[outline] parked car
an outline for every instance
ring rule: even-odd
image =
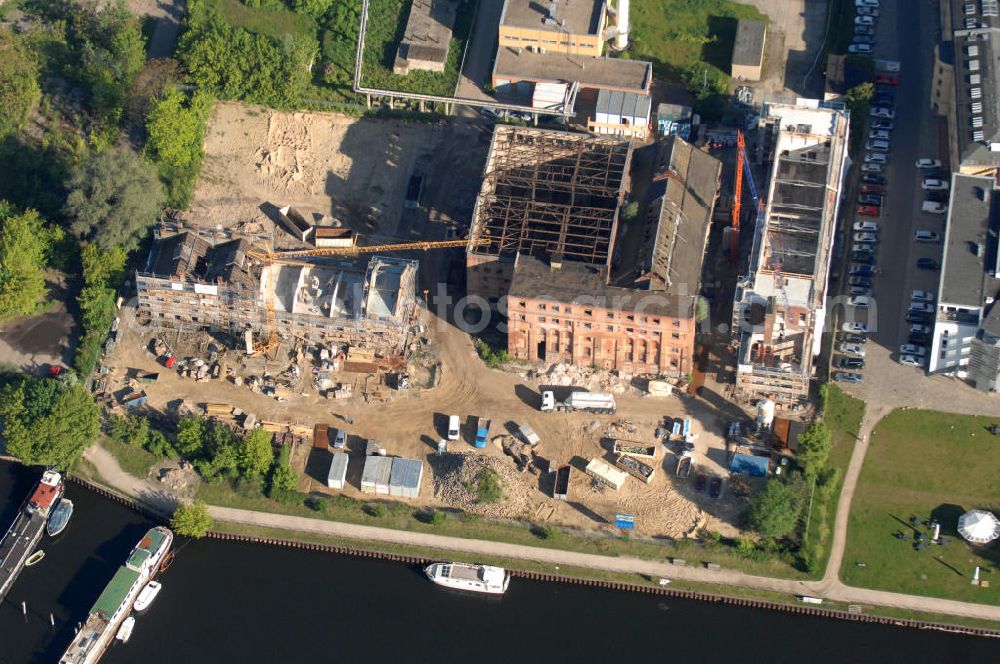
[[[932,270],[938,270],[939,266],[938,262],[932,258],[918,258],[916,264],[919,269]]]
[[[850,258],[853,261],[871,266],[875,264],[876,261],[875,254],[870,252],[863,252],[858,251],[854,252],[851,252]]]
[[[859,373],[839,371],[834,371],[832,377],[835,382],[854,383],[859,383],[863,382],[863,375]]]
[[[834,361],[834,366],[843,369],[863,369],[865,365],[864,359],[855,357],[851,357],[837,356]]]
[[[839,332],[836,337],[844,342],[852,344],[865,344],[867,341],[867,337],[862,334],[847,332]]]
[[[884,74],[875,77],[875,83],[879,85],[891,85],[893,86],[898,85],[898,77],[890,75]]]
[[[874,27],[865,25],[853,25],[853,32],[855,35],[874,36],[875,32]]]
[[[899,355],[898,362],[903,365],[910,366],[919,368],[923,368],[923,359],[915,356],[907,354]]]
[[[848,53],[852,54],[867,55],[872,53],[873,49],[871,44],[861,44],[853,43],[848,46]]]
[[[871,306],[872,300],[870,297],[864,296],[856,296],[848,298],[848,305],[861,308],[867,308]]]
[[[709,496],[714,499],[720,498],[722,492],[723,480],[719,476],[714,476],[711,480],[709,484]]]
[[[869,193],[881,195],[885,195],[885,187],[875,184],[866,184],[868,183],[859,185],[859,191],[863,193]]]
[[[871,278],[861,277],[850,277],[849,281],[849,285],[854,286],[871,287],[872,283]]]
[[[868,138],[875,140],[891,140],[891,134],[888,130],[880,129],[873,129],[869,131]]]
[[[501,113],[497,109],[488,107],[480,107],[478,110],[479,114],[485,118],[491,120],[495,120],[501,118]]]
[[[866,205],[877,206],[881,206],[883,201],[882,196],[877,194],[860,194],[858,197],[858,203]]]
[[[871,16],[860,15],[855,17],[854,23],[855,25],[874,26],[876,22],[875,18]]]
[[[934,308],[932,304],[925,302],[910,302],[909,305],[908,310],[911,311],[921,312],[930,314],[934,312]]]
[[[873,289],[869,287],[859,286],[851,286],[849,289],[849,295],[853,297],[864,296],[869,297],[873,296]]]
[[[880,4],[879,0],[855,0],[855,6],[860,8],[861,7],[870,7],[879,8]]]
[[[949,199],[949,192],[945,191],[925,191],[924,198],[928,201],[939,203],[947,203]]]
[[[931,326],[920,324],[913,324],[910,328],[910,333],[930,334],[931,330]]]
[[[888,120],[881,119],[877,119],[870,122],[870,127],[873,129],[892,130],[894,127],[894,123]]]
[[[919,357],[924,357],[927,351],[925,347],[909,344],[903,344],[900,347],[899,353],[905,355],[911,355]]]
[[[941,167],[942,163],[940,160],[931,158],[921,158],[916,161],[916,167],[921,169],[936,168]]]
[[[865,355],[865,349],[861,344],[845,343],[841,343],[837,345],[837,350],[842,353],[864,357]]]
[[[907,339],[907,343],[911,344],[920,345],[928,345],[930,342],[930,338],[928,335],[920,333],[910,333]]]
[[[906,315],[905,320],[910,323],[914,323],[931,324],[931,315],[924,312],[908,311]]]
[[[696,492],[700,493],[704,491],[707,483],[707,476],[703,474],[696,475],[696,478],[694,488]]]
[[[922,204],[922,211],[933,214],[943,214],[947,212],[948,206],[941,202],[926,200]]]
[[[853,231],[870,232],[877,232],[879,229],[879,223],[872,221],[856,221],[853,225]]]
[[[923,190],[938,191],[943,191],[949,189],[949,184],[945,180],[934,178],[927,178],[922,181],[921,186]]]
[[[857,215],[868,216],[880,216],[880,209],[878,206],[869,204],[867,205],[861,205],[857,206],[856,211]]]
[[[870,163],[874,163],[885,164],[888,158],[886,154],[878,152],[866,152],[864,157],[864,161]]]
[[[894,111],[888,108],[880,106],[873,106],[869,112],[872,117],[890,120],[894,120],[895,116]]]
[[[460,418],[456,415],[451,415],[448,420],[447,437],[449,441],[457,441],[460,437]]]
[[[849,268],[849,274],[852,275],[869,276],[875,273],[872,265],[853,262]],[[847,331],[858,331],[856,330],[850,330],[843,328]],[[863,332],[867,332],[867,330],[863,330]]]
[[[856,7],[856,14],[860,16],[864,16],[879,17],[879,11],[876,7],[872,6],[865,5]]]
[[[851,252],[860,252],[869,254],[874,256],[876,252],[876,246],[871,244],[866,244],[856,243],[851,246]]]
[[[860,170],[865,174],[876,173],[882,173],[882,165],[877,163],[863,163]]]
[[[342,429],[337,429],[334,440],[333,448],[338,450],[346,448],[346,440],[347,434],[346,430]]]
[[[913,290],[911,294],[911,300],[915,301],[924,302],[935,302],[935,296],[933,293],[923,290]]]
[[[854,242],[860,243],[873,244],[878,242],[878,237],[875,233],[867,232],[860,233],[854,233],[853,238]]]
[[[874,45],[875,41],[874,36],[868,35],[859,34],[855,33],[852,38],[852,43],[857,44],[861,44]]]
[[[865,334],[869,333],[869,328],[866,323],[854,322],[846,322],[842,324],[841,329],[846,332]]]
[[[914,240],[921,242],[939,242],[941,238],[939,233],[927,230],[917,230],[914,234]]]

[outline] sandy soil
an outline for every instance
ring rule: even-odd
[[[462,124],[416,123],[351,117],[333,113],[276,111],[234,103],[218,103],[213,112],[205,142],[207,158],[187,217],[200,224],[230,226],[242,222],[260,222],[268,228],[273,209],[291,204],[308,217],[328,216],[370,238],[406,239],[416,232],[410,216],[443,222],[439,227],[421,229],[422,240],[445,236],[448,224],[467,224],[478,188],[487,148],[481,128]],[[403,202],[410,177],[415,174],[425,177],[420,211],[403,211]]]

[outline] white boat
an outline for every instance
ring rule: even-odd
[[[122,622],[122,623],[116,634],[116,638],[123,643],[127,643],[132,633],[136,621],[134,617],[130,616]]]
[[[501,595],[507,590],[510,580],[510,574],[500,567],[456,562],[448,563],[433,563],[425,568],[425,574],[433,582],[444,587],[466,591],[497,595]]]
[[[162,587],[160,583],[155,581],[150,581],[140,592],[134,604],[134,611],[141,612],[148,608],[156,597]]]

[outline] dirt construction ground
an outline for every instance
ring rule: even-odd
[[[200,413],[202,403],[228,403],[263,420],[296,423],[310,430],[317,422],[347,428],[350,462],[344,494],[359,498],[365,439],[379,439],[389,455],[427,460],[419,498],[409,501],[416,506],[468,507],[447,501],[435,487],[434,476],[441,460],[436,455],[437,442],[446,436],[447,416],[454,414],[462,419],[462,440],[449,443],[449,451],[493,455],[513,469],[515,464],[493,441],[480,451],[472,446],[475,416],[492,418],[491,439],[513,432],[521,423],[529,423],[542,439],[536,450],[542,470],[551,462],[573,466],[568,501],[552,499],[552,477],[547,473],[524,473],[508,484],[507,508],[500,504],[498,514],[552,524],[611,532],[616,511],[635,515],[638,535],[687,537],[704,528],[732,535],[747,501],[732,494],[726,482],[721,499],[694,491],[697,474],[724,476],[725,450],[721,435],[728,419],[709,403],[688,396],[659,398],[645,396],[619,382],[616,415],[539,412],[539,384],[550,384],[550,375],[527,379],[524,366],[513,372],[489,369],[479,360],[466,334],[424,312],[427,335],[442,364],[440,383],[436,387],[397,392],[385,402],[368,402],[360,395],[368,383],[371,392],[382,377],[341,373],[335,379],[355,386],[354,398],[334,401],[320,397],[310,384],[310,358],[300,364],[304,378],[284,403],[227,380],[196,381],[160,366],[146,348],[152,335],[164,337],[179,357],[206,357],[208,334],[156,332],[128,323],[113,358],[108,391],[121,398],[127,369],[160,372],[156,384],[142,384],[153,410],[175,413],[181,400]],[[630,477],[620,491],[596,490],[582,469],[595,456],[614,463],[606,435],[615,433],[614,423],[627,422],[617,435],[653,445],[655,428],[664,416],[691,417],[696,449],[695,468],[687,480],[675,478],[675,451],[657,442],[654,480],[648,485]],[[328,450],[313,449],[308,439],[293,450],[292,463],[301,474],[300,490],[336,494],[325,485],[331,456]],[[238,367],[242,376],[259,375],[264,371],[259,359],[242,360],[239,349],[230,349],[223,360],[229,367]],[[288,348],[283,345],[265,370],[273,376],[288,368]]]
[[[443,239],[449,229],[467,225],[479,187],[489,141],[485,128],[459,123],[448,124],[360,118],[333,113],[277,111],[234,103],[217,103],[214,109],[205,141],[206,158],[190,209],[184,216],[203,226],[233,226],[243,222],[259,222],[267,231],[274,210],[290,204],[311,219],[326,216],[366,236],[368,240]],[[404,210],[403,203],[411,175],[424,177],[419,210]],[[428,229],[423,221],[441,222]]]

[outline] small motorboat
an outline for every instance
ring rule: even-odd
[[[29,567],[35,565],[43,559],[45,555],[44,551],[39,550],[30,555],[26,560],[24,564]]]
[[[132,633],[136,621],[134,617],[130,616],[124,620],[117,632],[116,638],[123,643],[127,643]]]
[[[141,612],[147,609],[155,599],[162,587],[160,583],[155,581],[150,581],[140,592],[136,599],[133,607],[137,612]]]
[[[50,537],[54,537],[58,535],[66,528],[73,513],[74,505],[70,499],[63,498],[54,509],[47,523],[46,528],[47,533]]]
[[[429,564],[425,569],[425,574],[433,583],[452,589],[496,595],[502,595],[507,590],[510,580],[510,573],[503,568],[493,566],[458,562]]]

